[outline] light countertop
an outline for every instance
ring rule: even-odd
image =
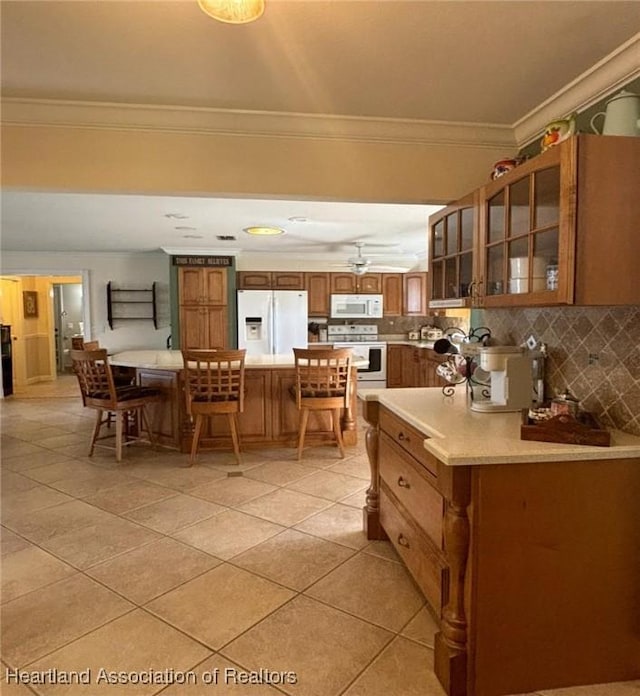
[[[466,391],[460,387],[452,397],[445,396],[440,388],[401,388],[395,389],[361,389],[358,395],[360,399],[378,401],[426,436],[424,447],[446,465],[499,464],[508,463],[632,458],[640,456],[640,437],[611,429],[611,447],[551,443],[520,440],[521,413],[480,413],[471,411],[468,407]]]
[[[109,357],[110,364],[116,366],[139,368],[167,370],[183,370],[183,360],[181,350],[133,350],[117,353]],[[295,366],[293,353],[288,354],[270,355],[246,355],[245,360],[245,369],[274,368],[291,368]],[[355,367],[364,367],[368,366],[368,360],[354,353],[353,363]]]

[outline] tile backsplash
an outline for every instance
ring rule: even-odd
[[[491,330],[495,344],[520,345],[531,335],[548,345],[548,358],[546,362],[545,385],[547,394],[552,396],[568,387],[581,402],[584,409],[593,413],[605,427],[612,427],[640,436],[640,306],[620,307],[579,307],[482,310],[474,313],[474,325],[487,325]]]

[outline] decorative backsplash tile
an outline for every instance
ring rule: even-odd
[[[546,363],[545,386],[548,395],[553,396],[567,387],[579,398],[584,409],[593,413],[605,427],[612,427],[640,436],[640,306],[620,307],[574,307],[482,310],[474,315],[474,325],[487,325],[491,330],[494,341],[499,344],[520,345],[532,334],[537,340],[548,344],[548,357]]]

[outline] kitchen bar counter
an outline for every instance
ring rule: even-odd
[[[299,413],[290,392],[295,386],[295,370],[294,357],[292,353],[285,355],[245,356],[245,390],[244,411],[238,417],[241,448],[296,447],[298,434]],[[184,392],[182,352],[175,350],[134,350],[117,353],[109,358],[110,364],[119,368],[134,371],[137,384],[158,389],[164,394],[161,403],[147,407],[152,411],[152,427],[160,444],[186,452],[190,452],[193,425],[186,411]],[[356,410],[357,401],[357,368],[369,363],[360,356],[354,355],[352,372],[353,384],[350,407],[342,412],[341,424],[345,446],[357,444]],[[203,430],[200,449],[231,449],[231,438],[227,418],[223,416],[211,416]],[[309,417],[307,444],[320,443],[334,439],[329,412],[312,412]]]
[[[446,397],[440,388],[412,388],[377,390],[362,390],[359,394],[359,399],[378,401],[409,424],[425,435],[424,447],[446,465],[465,465],[612,459],[640,457],[640,437],[615,430],[611,431],[611,447],[603,447],[520,440],[521,413],[480,413],[469,410],[465,388],[459,387],[453,397]]]
[[[640,602],[640,438],[614,431],[612,447],[595,447],[520,440],[520,413],[475,413],[468,409],[465,388],[459,388],[453,397],[444,396],[440,389],[408,388],[361,391],[364,416],[370,426],[365,436],[372,474],[364,509],[364,527],[369,539],[389,539],[426,597],[440,628],[434,639],[434,670],[448,696],[499,696],[573,686],[640,679],[640,634],[637,619]]]
[[[181,351],[175,350],[134,350],[124,351],[110,356],[109,361],[113,366],[170,370],[183,370],[183,360]],[[245,369],[282,368],[294,368],[294,355],[290,354],[266,355],[246,355],[245,360]],[[353,363],[356,368],[367,366],[368,362],[354,352]]]

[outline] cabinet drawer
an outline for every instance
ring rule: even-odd
[[[381,478],[417,523],[420,528],[424,530],[438,548],[442,548],[442,539],[444,504],[443,498],[429,481],[429,477],[436,480],[407,454],[396,445],[386,434],[382,433],[380,439],[379,457]]]
[[[417,528],[382,482],[380,493],[380,521],[389,538],[410,572],[432,607],[439,617],[442,608],[448,600],[448,569],[440,552]]]
[[[424,440],[429,438],[418,431],[387,410],[383,408],[380,414],[380,429],[386,433],[395,442],[403,449],[411,455],[434,476],[437,477],[437,459],[424,449]]]

